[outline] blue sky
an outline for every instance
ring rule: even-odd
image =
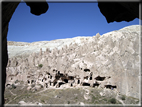
[[[123,21],[118,23],[119,22],[107,23],[107,22],[105,18],[101,13],[98,7],[98,3],[48,3],[49,7],[48,11],[46,13],[39,16],[36,16],[30,13],[30,7],[26,5],[27,4],[23,2],[18,5],[18,6],[13,15],[10,21],[9,25],[8,38],[7,36],[8,41],[27,42],[46,41],[54,40],[56,39],[60,39],[71,38],[79,36],[93,36],[97,33],[103,34],[111,31],[120,29],[126,26],[139,24],[139,19],[137,18],[131,22],[127,22]]]

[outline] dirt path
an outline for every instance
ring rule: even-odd
[[[12,95],[16,96],[18,94],[14,94],[13,91],[12,93],[10,89],[9,91]]]
[[[43,92],[47,90],[48,89],[43,89],[45,90],[42,90],[34,94],[38,94]]]

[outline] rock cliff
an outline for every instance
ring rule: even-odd
[[[66,39],[62,39],[50,41],[32,42],[34,43],[16,42],[8,41],[8,50],[9,58],[7,68],[7,77],[6,86],[9,86],[13,84],[17,85],[19,81],[23,81],[25,84],[29,85],[29,89],[36,90],[40,88],[63,88],[85,86],[113,89],[114,90],[121,94],[123,94],[137,98],[139,98],[140,92],[140,76],[141,78],[140,65],[140,33],[141,25],[133,25],[121,29],[116,31],[109,32],[105,34],[101,35],[99,33],[92,37],[78,37]]]

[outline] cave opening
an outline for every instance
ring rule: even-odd
[[[60,71],[58,71],[58,74],[60,74]]]
[[[106,77],[103,77],[97,76],[95,79],[99,81],[103,81]]]
[[[88,72],[86,71],[90,72],[90,69],[84,69],[85,72]]]
[[[58,79],[61,77],[58,75],[56,75],[55,78]]]
[[[57,70],[53,69],[53,72]]]
[[[111,89],[111,85],[105,85],[105,87]]]
[[[60,73],[60,76],[63,77],[64,76],[63,73]]]
[[[59,87],[63,84],[64,84],[66,83],[60,82],[59,83]]]
[[[7,84],[6,87],[11,85],[9,84]]]
[[[83,78],[88,80],[88,76],[85,77]]]
[[[31,80],[31,84],[34,83],[34,80]]]
[[[50,79],[52,79],[52,76],[50,76]]]
[[[45,72],[49,75],[51,74],[49,72]],[[53,69],[53,71],[54,71],[54,70]]]
[[[115,86],[109,85],[105,85],[106,88],[113,89],[118,87],[114,85]]]
[[[45,83],[46,87],[47,89],[48,87],[48,83]]]
[[[68,76],[69,81],[70,80],[74,80],[74,77],[72,76]]]
[[[88,83],[84,83],[81,85],[86,86],[90,86],[90,84]]]
[[[64,79],[63,81],[67,83],[68,83],[68,79]]]
[[[117,86],[112,86],[112,88],[117,88]]]
[[[79,79],[77,83],[80,84],[80,80]]]
[[[31,81],[27,80],[28,84],[30,84],[30,82]]]
[[[57,83],[56,80],[53,84],[54,87]]]
[[[93,84],[93,87],[97,86],[97,88],[100,84],[97,82]]]

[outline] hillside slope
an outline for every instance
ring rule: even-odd
[[[24,84],[29,86],[28,89],[34,90],[38,90],[40,85],[43,89],[58,88],[82,87],[82,86],[97,87],[103,89],[113,89],[116,93],[124,95],[133,97],[139,99],[140,97],[140,79],[141,75],[140,70],[140,47],[139,43],[140,39],[140,27],[142,26],[137,25],[133,25],[121,29],[116,31],[109,32],[101,36],[99,33],[92,37],[80,37],[50,41],[45,41],[30,43],[24,43],[8,42],[8,49],[10,58],[9,59],[7,69],[7,84],[15,84],[16,81],[23,81]]]

